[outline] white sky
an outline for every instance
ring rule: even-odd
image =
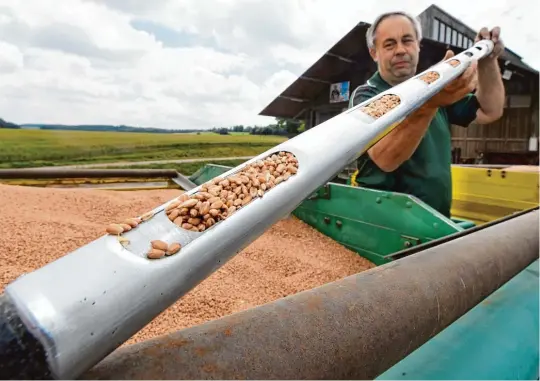
[[[209,128],[216,126],[267,124],[274,120],[257,115],[264,107],[359,21],[371,22],[379,12],[398,9],[418,14],[433,2],[474,29],[499,25],[506,45],[536,69],[540,69],[539,39],[536,24],[539,19],[538,0],[448,0],[444,1],[402,0],[171,0],[0,0],[0,117],[16,123],[109,124],[139,125],[168,128]]]

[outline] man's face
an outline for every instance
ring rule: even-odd
[[[372,57],[377,63],[381,74],[392,86],[398,84],[414,76],[416,73],[420,48],[413,25],[409,19],[404,16],[398,15],[388,17],[378,24],[375,34],[375,47],[369,51]]]

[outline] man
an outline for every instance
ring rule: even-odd
[[[358,170],[356,181],[360,186],[414,195],[449,218],[452,196],[451,173],[451,124],[467,127],[470,123],[487,124],[501,118],[503,111],[505,94],[497,58],[504,50],[498,27],[490,31],[486,28],[482,28],[476,39],[492,39],[495,44],[493,53],[484,59],[474,63],[462,74],[372,147],[358,161]],[[416,75],[422,35],[419,21],[403,12],[393,12],[379,16],[367,32],[366,37],[370,54],[378,66],[378,70],[366,83],[355,90],[350,102],[352,107]],[[452,51],[447,51],[444,61],[454,55]]]

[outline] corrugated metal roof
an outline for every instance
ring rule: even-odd
[[[358,24],[308,69],[262,110],[259,115],[283,118],[298,118],[322,92],[328,90],[329,85],[340,80],[346,72],[354,70],[365,70],[373,65],[365,40],[365,35],[370,24],[362,22]],[[510,69],[518,68],[538,75],[538,71],[509,55],[504,54],[499,62],[511,61]],[[425,37],[422,41],[423,48],[439,48],[449,45]],[[457,47],[451,47],[455,53],[465,50]]]

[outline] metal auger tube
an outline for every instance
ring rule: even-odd
[[[298,172],[288,180],[278,185],[231,216],[201,233],[183,230],[169,221],[164,209],[169,203],[159,206],[153,219],[124,234],[130,243],[127,249],[120,244],[115,236],[104,236],[33,272],[25,275],[7,286],[5,291],[27,328],[44,346],[52,376],[59,379],[75,378],[94,365],[140,330],[154,318],[205,279],[279,220],[290,213],[306,198],[332,178],[344,167],[360,155],[467,68],[473,60],[482,59],[493,50],[493,42],[485,40],[452,58],[461,62],[457,67],[443,61],[426,71],[436,71],[440,77],[429,85],[418,78],[421,74],[269,150],[220,176],[226,177],[239,171],[246,165],[280,151],[292,152],[298,161]],[[150,240],[181,241],[183,248],[177,255],[153,261],[145,257]],[[376,120],[359,109],[385,95],[398,95],[400,104]],[[190,195],[199,191],[198,187],[186,193]]]
[[[205,323],[119,349],[83,376],[84,379],[117,380],[179,379],[310,380],[318,379],[337,380],[370,380],[392,367],[446,328],[538,259],[539,237],[538,208],[499,224],[483,228],[399,260],[333,282]],[[528,359],[523,359],[524,363],[513,364],[511,368],[519,370]],[[515,346],[525,345],[517,337]],[[505,353],[505,347],[495,353]],[[534,326],[530,318],[526,323]]]

